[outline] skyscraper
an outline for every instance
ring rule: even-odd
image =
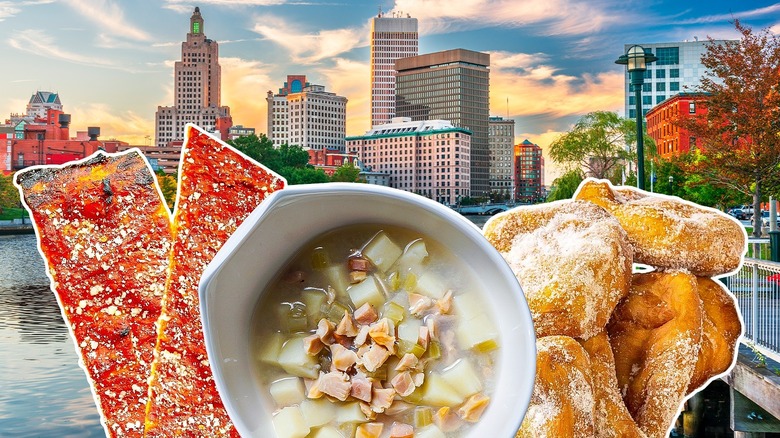
[[[268,114],[268,136],[276,147],[286,144],[317,150],[330,149],[344,151],[346,127],[346,112],[347,98],[325,90],[324,86],[310,84],[303,75],[288,75],[283,88],[276,94],[269,90],[267,94]]]
[[[642,93],[642,109],[644,114],[664,100],[681,92],[694,92],[706,72],[706,68],[701,62],[701,58],[711,41],[690,41],[667,43],[640,44],[647,52],[651,52],[659,58],[656,62],[649,64],[644,74],[644,81]],[[628,72],[626,72],[624,85],[625,93],[625,114],[627,118],[635,119],[636,115],[636,103]],[[636,44],[625,44],[624,53],[631,47]],[[716,40],[713,44],[722,44],[726,41]]]
[[[544,176],[544,160],[541,147],[525,139],[523,142],[515,146],[515,158],[516,162],[515,171],[515,200],[522,202],[536,203],[543,199]]]
[[[470,197],[486,197],[490,194],[489,175],[489,156],[488,133],[489,105],[489,74],[490,54],[460,49],[439,52],[400,59],[395,62],[396,78],[396,115],[400,117],[408,117],[415,121],[440,119],[450,121],[455,127],[462,127],[472,132],[470,163]]]
[[[227,139],[227,131],[232,125],[229,106],[221,106],[221,70],[218,60],[218,43],[206,37],[204,33],[204,21],[198,7],[195,7],[194,12],[190,19],[190,24],[186,39],[182,44],[182,59],[174,64],[174,106],[159,107],[155,115],[155,138],[158,147],[168,146],[169,142],[184,139],[184,128],[187,123],[193,123],[209,131],[218,132],[223,139]]]
[[[371,22],[371,42],[370,46],[371,58],[371,127],[390,122],[395,113],[395,77],[394,63],[397,59],[418,55],[418,22],[416,18],[404,17],[396,15],[389,17],[385,16],[380,12],[378,16],[373,18]]]
[[[501,117],[489,117],[489,133],[488,137],[489,141],[490,163],[489,171],[490,181],[490,190],[492,194],[502,196],[506,199],[514,199],[514,170],[515,166],[514,151],[514,135],[515,121],[511,119],[505,119]]]

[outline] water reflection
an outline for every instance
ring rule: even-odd
[[[0,371],[0,435],[7,437],[100,437],[105,435],[99,423],[99,417],[83,371],[78,366],[78,358],[45,273],[44,265],[37,250],[35,236],[0,236]]]

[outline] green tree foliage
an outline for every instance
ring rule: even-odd
[[[552,184],[553,188],[547,198],[548,202],[565,199],[571,199],[582,181],[584,180],[585,176],[582,170],[577,168],[570,170],[563,175],[555,179]]]
[[[678,122],[701,142],[701,156],[692,162],[691,171],[700,175],[706,183],[739,191],[752,198],[755,211],[760,211],[760,204],[767,192],[776,194],[780,179],[780,76],[780,38],[767,29],[755,33],[735,19],[734,25],[741,36],[739,40],[716,44],[711,42],[700,60],[707,70],[697,91],[708,94],[706,104],[707,112]],[[760,215],[756,214],[754,218],[754,235],[760,235]]]
[[[595,111],[587,114],[581,118],[570,131],[562,135],[551,144],[550,155],[554,162],[564,165],[568,170],[576,169],[583,169],[587,176],[592,176],[598,178],[608,178],[615,175],[615,171],[627,161],[632,162],[637,158],[633,147],[636,143],[636,121],[619,117],[617,113],[605,111]],[[644,138],[645,152],[653,149],[654,141],[646,134]]]
[[[284,144],[279,148],[274,148],[272,141],[263,134],[259,136],[252,134],[252,135],[240,137],[234,140],[229,140],[228,143],[247,155],[283,176],[290,185],[328,182],[328,177],[324,172],[308,164],[309,154],[299,146],[291,146]]]
[[[350,163],[345,163],[336,170],[331,177],[329,181],[336,182],[360,182],[359,173],[360,173],[360,169]]]
[[[174,174],[166,174],[161,168],[155,172],[155,176],[160,187],[164,198],[170,211],[174,209],[175,201],[177,190],[177,176]]]
[[[2,212],[4,208],[10,208],[19,207],[21,203],[20,195],[17,189],[13,184],[13,174],[5,175],[0,172],[0,212]]]

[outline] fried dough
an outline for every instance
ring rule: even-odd
[[[594,411],[594,438],[645,438],[646,436],[639,428],[628,411],[622,399],[619,391],[616,377],[614,357],[607,333],[604,331],[586,341],[579,341],[589,355],[590,360],[595,404]]]
[[[721,212],[685,201],[677,197],[661,196],[630,187],[613,187],[608,180],[585,179],[575,194],[576,199],[589,201],[603,207],[616,217],[626,232],[635,252],[634,256],[635,262],[667,269],[685,269],[699,276],[712,276],[730,272],[738,268],[746,249],[746,233],[739,223]]]
[[[579,438],[589,438],[594,436],[594,398],[590,359],[583,347],[574,339],[564,336],[550,336],[537,339],[537,360],[535,384],[527,412],[516,438],[552,438],[556,437]]]
[[[632,249],[620,224],[604,209],[589,202],[567,200],[540,205],[519,207],[493,217],[485,225],[483,234],[500,252],[515,273],[525,293],[533,318],[537,336],[564,335],[586,339],[602,331],[618,301],[626,295],[631,280]]]
[[[696,277],[684,271],[656,272],[634,274],[630,293],[616,308],[607,329],[614,356],[617,381],[627,408],[642,431],[650,438],[665,436],[677,415],[693,374],[700,347],[702,328],[702,304],[697,289]]]
[[[704,384],[711,378],[727,371],[737,358],[737,342],[743,331],[743,327],[739,315],[734,298],[721,284],[709,278],[697,277],[698,290],[703,306],[703,319],[701,348],[692,378],[688,387],[688,393],[691,393]]]

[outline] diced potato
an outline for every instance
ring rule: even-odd
[[[379,310],[385,301],[385,296],[373,276],[370,276],[358,284],[353,285],[346,290],[355,308],[358,308],[367,302]]]
[[[305,423],[300,409],[296,406],[282,408],[273,418],[273,423],[277,438],[304,438],[309,434],[310,428]]]
[[[345,298],[347,288],[350,284],[349,277],[349,273],[346,264],[339,264],[337,265],[329,266],[322,271],[329,286],[333,288],[338,298]]]
[[[448,289],[446,285],[445,280],[435,273],[429,271],[422,274],[417,280],[415,292],[429,297],[434,299],[438,299],[442,298]]]
[[[256,355],[257,359],[262,362],[274,365],[279,366],[278,358],[284,343],[285,336],[278,332],[274,332],[265,338]]]
[[[443,406],[454,407],[460,404],[464,401],[464,397],[459,394],[456,390],[437,373],[433,372],[427,375],[424,383],[421,389],[422,403],[427,405],[436,406]]]
[[[485,304],[477,293],[462,293],[453,296],[454,312],[460,320],[460,325],[469,325],[464,323],[472,320],[481,315],[486,314]]]
[[[446,438],[446,435],[436,426],[432,424],[426,427],[415,432],[415,438]]]
[[[401,372],[394,370],[400,361],[400,359],[396,356],[390,356],[390,357],[385,364],[387,371],[386,381],[389,382],[398,374]]]
[[[315,379],[319,376],[319,365],[315,356],[310,356],[305,352],[303,337],[293,337],[284,343],[278,358],[278,363],[285,371],[294,376],[306,378]]]
[[[385,272],[393,265],[403,252],[401,248],[397,245],[383,232],[379,232],[373,238],[365,247],[362,252],[363,256],[369,259],[380,271]]]
[[[297,377],[286,378],[280,379],[270,384],[270,391],[271,395],[278,407],[282,407],[289,406],[300,403],[305,399],[305,389],[302,380]]]
[[[410,271],[419,273],[425,260],[428,256],[428,253],[425,242],[421,239],[417,239],[407,245],[398,261],[399,268],[404,272]]]
[[[324,315],[323,310],[326,307],[327,295],[325,291],[320,289],[311,289],[307,289],[302,292],[302,300],[306,307],[309,326],[315,327],[318,322]]]
[[[417,343],[419,336],[419,330],[422,325],[422,320],[415,318],[406,318],[397,326],[398,336],[399,339],[415,343]]]
[[[336,420],[339,423],[364,423],[368,421],[365,415],[362,411],[358,402],[342,403],[337,409]]]
[[[461,359],[441,373],[442,379],[446,382],[457,392],[461,395],[464,399],[482,390],[482,384],[472,364],[472,361],[467,358],[461,358]]]
[[[337,405],[324,398],[319,399],[306,399],[300,404],[300,408],[307,426],[313,428],[321,426],[331,422],[336,418],[337,410]]]
[[[345,436],[336,428],[332,426],[325,426],[312,432],[309,438],[345,438]]]
[[[468,324],[460,323],[456,329],[456,336],[461,349],[475,349],[481,352],[486,352],[498,347],[498,333],[492,320],[485,314],[481,314],[468,322]]]

